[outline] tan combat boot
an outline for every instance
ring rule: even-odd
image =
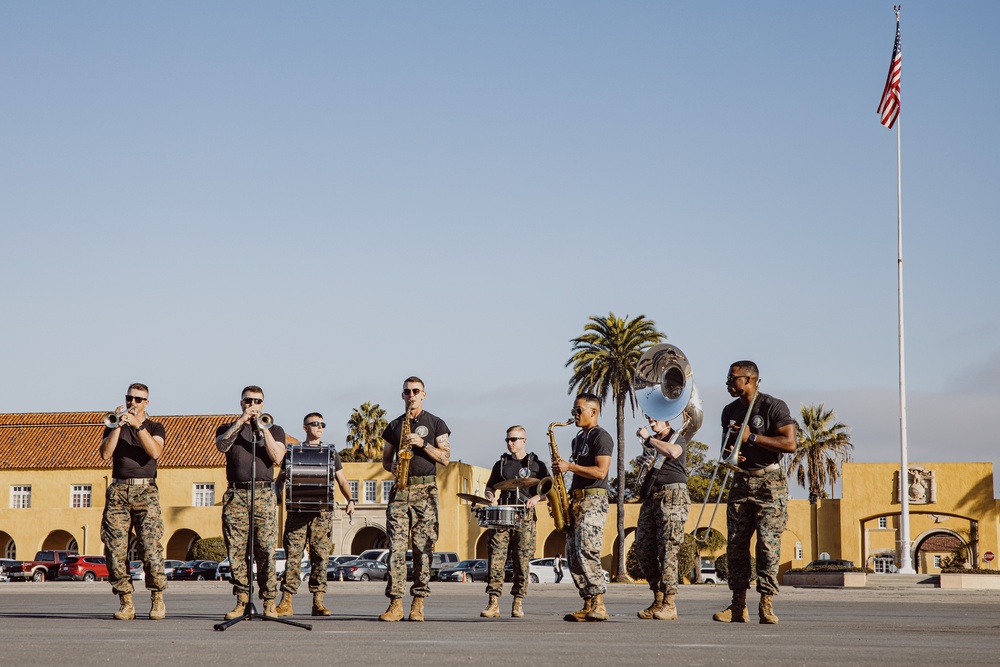
[[[484,618],[496,618],[500,616],[498,605],[499,595],[490,594],[487,607],[481,612],[480,616]]]
[[[423,597],[414,597],[413,601],[412,601],[410,613],[408,619],[410,621],[424,622],[424,601]]]
[[[311,613],[312,616],[329,616],[333,614],[324,604],[324,592],[315,592],[313,595],[313,603]]]
[[[135,617],[135,611],[131,593],[119,594],[120,604],[120,609],[114,613],[113,618],[117,620],[133,620]]]
[[[777,624],[779,620],[778,618],[774,613],[772,605],[772,595],[762,593],[759,604],[759,624]]]
[[[392,622],[401,621],[404,617],[401,599],[399,598],[392,598],[388,609],[383,613],[378,616],[380,621]]]
[[[585,619],[588,621],[594,621],[596,622],[608,620],[608,614],[605,605],[604,606],[603,594],[598,594],[593,598],[591,611],[586,614]]]
[[[249,600],[248,593],[237,593],[237,600],[234,609],[225,615],[225,620],[230,620],[241,617],[245,614],[245,608]]]
[[[749,615],[746,606],[746,589],[733,591],[732,602],[730,606],[723,610],[714,614],[713,621],[726,622],[745,623],[749,622]]]
[[[278,618],[278,613],[277,613],[274,599],[263,600],[263,616],[270,618]]]
[[[577,622],[584,622],[588,613],[593,609],[593,598],[587,596],[584,600],[583,608],[579,611],[564,615],[564,621]]]
[[[166,612],[162,591],[152,591],[150,595],[151,603],[151,608],[148,617],[151,620],[160,620],[165,618]]]
[[[293,595],[287,591],[283,591],[282,596],[276,608],[276,612],[279,617],[291,616],[294,614],[293,609]]]
[[[649,607],[637,613],[638,618],[647,620],[654,618],[654,614],[660,610],[663,604],[664,595],[662,591],[656,591],[654,594],[654,601]]]
[[[522,604],[523,602],[523,597],[514,597],[512,605],[511,617],[516,618],[524,618],[524,613]]]
[[[666,594],[663,598],[663,603],[660,609],[653,614],[653,618],[657,620],[677,620],[678,617],[673,594]]]

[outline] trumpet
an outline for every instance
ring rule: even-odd
[[[254,427],[260,430],[267,430],[271,428],[274,422],[273,417],[267,413],[263,413],[252,417],[251,422]]]
[[[110,412],[106,414],[103,420],[104,426],[109,429],[114,429],[119,428],[122,424],[122,416],[127,413],[135,414],[134,408],[126,408],[118,412]]]

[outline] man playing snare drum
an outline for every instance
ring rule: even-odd
[[[286,569],[284,579],[281,585],[282,597],[276,609],[278,616],[293,616],[292,600],[299,587],[301,575],[301,559],[305,547],[308,542],[311,566],[308,589],[313,596],[312,616],[329,616],[332,612],[323,603],[327,582],[326,574],[328,559],[331,549],[332,510],[303,511],[289,509],[286,516],[282,543],[286,553]],[[302,445],[309,447],[329,447],[331,462],[335,471],[335,478],[347,502],[346,513],[351,516],[355,509],[355,500],[351,495],[350,487],[346,479],[339,456],[333,447],[320,441],[326,425],[321,414],[314,412],[305,416],[303,426],[307,438]],[[278,480],[279,487],[286,481],[288,462],[287,456],[283,461]]]
[[[489,573],[486,591],[489,597],[488,606],[481,612],[480,617],[495,618],[500,616],[498,605],[504,579],[504,567],[509,557],[513,564],[512,608],[511,616],[517,618],[524,617],[522,601],[526,593],[529,580],[529,560],[534,556],[536,541],[536,523],[535,506],[541,500],[536,485],[501,491],[498,504],[502,506],[516,506],[517,521],[515,526],[508,527],[494,526],[489,529]],[[540,480],[548,476],[547,466],[535,454],[526,452],[526,432],[522,426],[513,426],[507,429],[505,441],[508,450],[494,466],[487,484],[486,497],[492,504],[497,500],[495,488],[501,481],[532,478]]]

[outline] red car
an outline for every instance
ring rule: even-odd
[[[58,579],[63,580],[87,581],[104,580],[109,577],[105,557],[96,555],[75,555],[66,557],[58,570]]]

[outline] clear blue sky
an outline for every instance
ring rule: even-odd
[[[132,380],[151,385],[153,414],[234,413],[244,384],[261,384],[276,420],[297,436],[303,413],[322,410],[338,444],[352,407],[374,400],[398,415],[400,380],[413,373],[427,381],[427,408],[450,423],[454,457],[487,467],[503,450],[503,429],[517,422],[529,428],[529,449],[545,450],[544,426],[567,416],[570,341],[594,314],[647,315],[691,357],[707,415],[699,437],[717,452],[727,366],[741,357],[758,361],[765,389],[791,406],[823,401],[851,426],[857,461],[899,461],[896,283],[896,137],[875,114],[889,62],[895,25],[891,2],[686,2],[207,2],[6,2],[0,5],[0,218],[4,227],[1,412],[113,409]],[[996,115],[1000,69],[995,42],[1000,3],[906,1],[902,17],[902,157],[907,371],[910,461],[999,460],[992,419],[1000,393],[996,187],[1000,174]],[[629,457],[639,453],[630,421]]]

